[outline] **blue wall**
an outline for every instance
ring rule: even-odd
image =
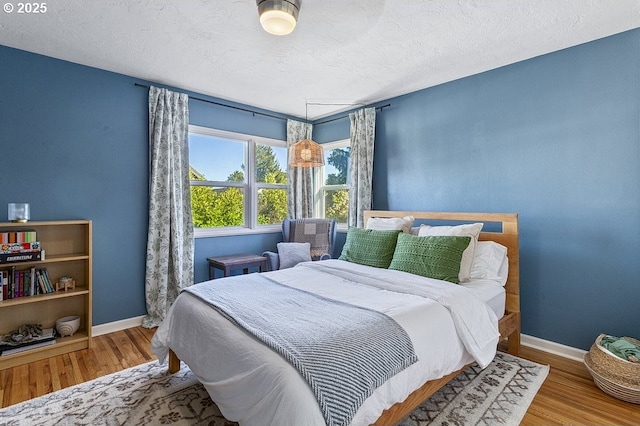
[[[378,113],[374,174],[374,208],[382,209],[511,212],[520,214],[521,281],[524,333],[586,350],[600,332],[638,336],[640,288],[638,284],[640,241],[640,30],[635,30],[382,102],[392,104]],[[87,218],[94,220],[94,325],[144,314],[144,258],[146,242],[148,184],[147,91],[133,85],[140,80],[0,46],[0,165],[4,175],[0,206],[13,201],[31,202],[33,220]],[[284,138],[285,122],[191,100],[191,123],[276,138]],[[207,279],[206,257],[238,251],[258,252],[275,247],[279,233],[197,239],[195,282]],[[316,126],[313,137],[322,142],[348,137],[348,118]]]
[[[391,105],[377,114],[374,166],[374,208],[400,210],[510,212],[519,213],[520,229],[521,300],[523,333],[587,350],[599,333],[640,336],[640,258],[640,63],[640,30],[635,30],[385,101]],[[347,136],[344,120],[317,126],[314,135]]]
[[[134,79],[0,46],[0,167],[3,171],[3,188],[0,192],[0,208],[10,202],[20,200],[31,204],[31,220],[57,220],[84,218],[93,220],[94,325],[145,314],[144,287],[144,271],[148,198],[148,116],[145,90],[133,87]],[[7,221],[5,206],[0,212],[0,220]]]
[[[7,221],[7,202],[30,202],[32,220],[57,220],[84,218],[93,220],[94,229],[93,242],[93,325],[145,315],[144,280],[148,203],[148,91],[133,83],[150,84],[130,77],[0,46],[0,167],[3,176],[0,194],[0,221]],[[238,111],[191,99],[190,104],[190,120],[193,124],[281,139],[286,135],[286,121]],[[195,281],[204,281],[208,276],[206,257],[240,251],[260,253],[268,249],[272,250],[281,238],[279,233],[232,237],[196,239]],[[217,99],[195,95],[210,100]]]

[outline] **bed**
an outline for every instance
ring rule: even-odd
[[[405,272],[375,268],[339,260],[309,262],[287,270],[225,278],[230,283],[248,280],[271,279],[276,279],[286,286],[302,286],[304,291],[382,312],[395,320],[410,336],[418,359],[387,379],[361,403],[349,423],[353,425],[366,424],[388,425],[396,423],[470,364],[479,359],[484,362],[493,355],[486,347],[489,341],[494,354],[497,341],[507,339],[508,352],[518,354],[520,343],[519,272],[518,253],[518,219],[516,214],[389,211],[366,211],[365,223],[372,219],[390,219],[411,216],[418,222],[491,223],[497,230],[479,233],[478,241],[495,241],[507,249],[508,275],[500,291],[477,280],[461,290],[454,286],[457,293],[447,298],[453,304],[466,293],[473,293],[472,298],[481,298],[480,315],[495,317],[496,341],[485,340],[484,346],[474,353],[473,338],[461,337],[459,322],[452,307],[444,307],[430,299],[416,296],[410,292],[394,291],[384,285],[394,280],[393,285],[413,286],[414,278]],[[153,338],[152,349],[161,361],[168,358],[170,372],[178,371],[181,359],[189,366],[227,418],[245,424],[328,424],[327,418],[320,409],[311,387],[281,354],[246,332],[193,294],[182,292]],[[419,289],[440,285],[440,280],[418,277]],[[356,278],[372,281],[355,284],[355,289],[344,284]],[[472,316],[465,327],[476,327]],[[359,287],[367,287],[366,294],[360,291]],[[193,287],[206,288],[203,283]],[[433,340],[443,343],[434,346]]]

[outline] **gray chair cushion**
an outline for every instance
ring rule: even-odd
[[[284,269],[292,267],[301,262],[308,261],[312,261],[311,256],[310,243],[281,242],[277,244],[279,259],[279,269]]]

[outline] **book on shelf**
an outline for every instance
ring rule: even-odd
[[[21,271],[16,271],[14,275],[14,280],[16,283],[16,291],[14,295],[15,296],[19,297],[23,297],[24,295],[24,273]]]
[[[7,355],[54,344],[56,341],[56,333],[54,328],[44,328],[40,336],[33,337],[26,341],[16,342],[5,336],[2,337],[0,341],[0,355]]]
[[[36,252],[41,249],[40,242],[24,242],[22,243],[8,243],[0,245],[0,254],[10,254],[18,252]]]
[[[0,264],[7,264],[20,262],[35,261],[39,261],[42,259],[41,254],[41,249],[36,251],[25,251],[9,253],[0,253]]]
[[[33,296],[38,294],[37,287],[35,280],[35,267],[33,267],[29,270],[24,272],[27,277],[28,275],[29,287],[28,296]]]
[[[53,293],[55,290],[49,280],[48,275],[46,268],[35,269],[36,278],[39,284],[40,294],[46,294]]]
[[[35,230],[23,230],[19,231],[6,231],[0,232],[0,244],[24,243],[35,242],[37,239]]]
[[[55,292],[55,288],[46,268],[41,268],[43,269],[40,269],[42,276],[43,276],[46,289],[46,293],[51,293]]]
[[[4,350],[0,353],[0,356],[5,356],[29,350],[47,346],[55,344],[56,342],[55,338],[43,341],[39,341],[35,343],[28,345],[8,349]]]
[[[45,283],[44,285],[44,280],[41,273],[39,269],[38,268],[35,272],[36,276],[36,280],[38,283],[39,293],[41,294],[45,294],[47,293],[47,289]]]

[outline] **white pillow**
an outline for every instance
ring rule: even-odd
[[[311,261],[310,243],[281,242],[277,244],[277,246],[279,257],[279,269],[284,269],[292,267],[301,262],[307,261]]]
[[[491,241],[479,241],[476,246],[474,257],[470,274],[470,279],[487,279],[498,282],[502,287],[506,284],[508,273],[508,265],[507,248],[501,244]]]
[[[410,233],[414,220],[414,216],[407,216],[400,218],[379,218],[375,217],[369,218],[366,225],[366,229],[379,230],[401,230],[405,233]]]
[[[437,226],[421,225],[417,236],[467,236],[471,237],[470,243],[464,251],[462,256],[459,275],[459,282],[463,283],[470,281],[470,273],[474,255],[475,249],[478,239],[479,234],[483,226],[483,223],[476,223],[472,224],[468,224],[455,226]]]

